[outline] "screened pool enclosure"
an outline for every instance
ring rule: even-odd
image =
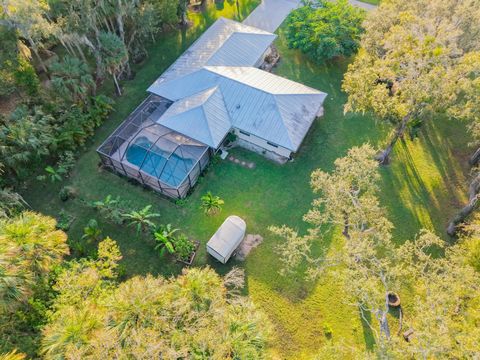
[[[210,157],[209,147],[193,139],[160,125],[156,122],[173,102],[152,94],[147,97],[140,105],[110,136],[97,150],[104,166],[135,180],[171,198],[184,198],[196,182],[199,176],[207,165]]]

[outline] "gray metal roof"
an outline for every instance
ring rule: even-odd
[[[206,65],[254,66],[275,39],[276,35],[251,26],[244,25],[235,21],[223,18],[219,18],[216,22],[209,27],[160,77],[156,81],[148,90],[149,91],[158,83],[166,82],[195,71]]]
[[[301,84],[253,67],[274,39],[275,35],[222,18],[215,23],[147,90],[175,102],[171,107],[176,113],[169,118],[159,120],[161,124],[182,133],[213,147],[217,148],[226,133],[227,125],[252,134],[265,140],[293,151],[297,151],[323,103],[327,94]],[[201,106],[192,105],[196,101],[202,102]],[[223,107],[219,106],[221,99]],[[197,115],[200,119],[194,120]]]
[[[219,145],[231,128],[231,124],[229,120],[229,116],[225,107],[223,98],[221,93],[217,87],[212,88],[174,102],[160,118],[156,122],[161,125],[192,138],[214,148],[218,148]]]

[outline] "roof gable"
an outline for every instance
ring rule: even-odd
[[[157,123],[182,134],[186,135],[211,147],[217,148],[228,132],[231,128],[229,117],[224,104],[222,95],[219,88],[215,87],[189,97],[184,98],[173,103],[161,117],[157,121]]]

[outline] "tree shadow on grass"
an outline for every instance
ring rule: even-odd
[[[363,330],[363,334],[365,345],[368,350],[372,350],[374,348],[375,344],[375,340],[373,332],[369,324],[373,323],[372,322],[372,317],[370,312],[365,311],[362,317],[362,312],[360,308],[358,308],[358,314],[361,321],[362,326]]]
[[[452,140],[451,137],[465,139],[465,132],[446,120],[442,123],[427,123],[419,137],[412,141],[408,140],[398,143],[394,153],[393,162],[390,166],[381,170],[383,180],[381,197],[391,215],[391,219],[396,227],[395,233],[397,242],[401,243],[408,238],[412,238],[420,228],[429,228],[446,238],[445,225],[449,218],[456,210],[456,204],[462,203],[465,195],[465,168],[461,165],[466,149],[464,142]]]

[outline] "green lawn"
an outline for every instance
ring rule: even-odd
[[[194,264],[198,266],[211,265],[222,274],[235,265],[243,266],[247,273],[247,293],[260,308],[268,314],[275,328],[272,352],[282,358],[298,359],[313,354],[325,340],[323,328],[326,324],[332,328],[334,340],[342,339],[360,346],[371,346],[371,335],[364,329],[356,309],[346,304],[348,298],[332,273],[328,273],[316,283],[307,282],[298,274],[285,278],[278,275],[279,265],[275,249],[278,242],[266,229],[269,225],[288,224],[302,231],[306,228],[301,219],[313,197],[308,185],[310,172],[317,168],[331,170],[335,159],[344,155],[350,147],[368,142],[379,146],[386,138],[390,129],[369,117],[342,113],[346,97],[340,90],[341,80],[347,65],[346,61],[321,65],[315,64],[297,51],[286,48],[282,31],[276,44],[283,58],[274,72],[329,93],[325,103],[325,116],[315,122],[294,162],[279,166],[253,153],[239,149],[234,151],[236,156],[257,163],[254,170],[246,169],[230,162],[222,162],[213,166],[183,206],[179,206],[114,174],[99,169],[96,148],[145,96],[145,88],[219,15],[234,17],[235,9],[226,2],[223,11],[209,10],[207,17],[192,15],[194,26],[187,31],[168,34],[152,47],[146,62],[138,67],[135,79],[124,84],[125,94],[117,103],[113,115],[97,132],[79,159],[74,174],[62,184],[40,184],[32,182],[24,192],[24,196],[34,209],[57,217],[61,208],[77,217],[69,232],[70,243],[80,241],[82,230],[90,218],[99,217],[86,203],[104,198],[108,194],[119,196],[132,207],[141,208],[150,203],[161,214],[161,223],[172,223],[203,244]],[[466,135],[463,127],[454,122],[439,120],[426,126],[418,139],[398,144],[390,166],[382,169],[382,186],[381,199],[396,227],[394,240],[399,243],[413,237],[421,227],[433,228],[443,236],[446,221],[465,198]],[[168,275],[177,274],[182,268],[169,257],[161,257],[154,252],[152,240],[144,236],[137,237],[134,230],[110,224],[99,218],[103,233],[118,241],[124,257],[123,262],[127,276],[150,273]],[[245,263],[230,262],[228,266],[221,266],[206,255],[204,244],[227,216],[234,213],[246,219],[249,233],[261,234],[265,241],[250,255]],[[206,217],[199,209],[199,197],[209,190],[225,199],[224,211],[214,217]],[[74,186],[80,195],[77,199],[61,203],[57,191],[66,184]],[[324,240],[331,251],[335,251],[341,243],[341,237],[334,233]],[[257,3],[252,0],[240,1],[241,18]]]
[[[379,5],[381,0],[359,0],[362,2],[371,4],[375,5]]]

